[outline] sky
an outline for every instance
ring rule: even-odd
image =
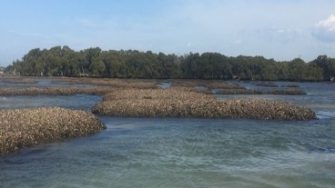
[[[278,60],[290,60],[297,57],[309,61],[320,55],[326,55],[335,57],[335,0],[329,0],[56,0],[0,0],[0,66],[5,66],[11,64],[13,60],[20,59],[31,49],[36,48],[42,49],[60,45],[67,45],[76,50],[92,47],[100,47],[104,50],[134,49],[144,51],[171,53],[181,55],[191,52],[219,52],[228,56],[247,55],[253,56],[260,55]]]

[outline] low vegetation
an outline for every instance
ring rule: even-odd
[[[34,84],[38,82],[34,79],[30,77],[22,77],[14,76],[10,76],[6,75],[8,76],[2,76],[0,77],[0,81],[5,83],[20,84]]]
[[[130,88],[147,89],[151,89],[158,88],[159,81],[153,79],[152,80],[148,79],[122,79],[102,78],[87,78],[83,77],[81,78],[61,77],[57,78],[57,76],[55,79],[66,82],[76,84],[90,84],[96,86],[108,87],[117,88]]]
[[[91,87],[83,88],[85,87],[75,88],[71,87],[61,88],[56,88],[52,87],[48,88],[41,88],[31,87],[29,88],[0,88],[0,96],[27,96],[48,95],[68,95],[83,94],[98,95],[102,95],[111,91],[113,89],[109,87]]]
[[[94,107],[93,112],[99,114],[104,115],[126,117],[179,117],[212,118],[240,118],[263,119],[292,120],[306,120],[315,119],[316,117],[315,113],[309,109],[291,104],[283,102],[264,100],[234,100],[218,101],[214,96],[196,92],[193,91],[188,88],[173,88],[171,89],[163,90],[159,89],[149,90],[127,89],[119,91],[115,91],[105,96],[103,101]]]
[[[245,88],[236,83],[219,81],[207,81],[209,82],[205,85],[210,89],[243,89]]]
[[[251,89],[241,88],[243,89],[215,89],[214,92],[215,94],[226,95],[253,95],[257,94],[257,95],[261,94],[265,94],[263,92],[259,90]]]
[[[213,80],[192,80],[184,79],[186,80],[178,79],[173,79],[172,82],[172,86],[175,87],[205,87],[209,89],[241,89],[245,88],[239,85],[239,84],[227,81]]]
[[[288,87],[290,88],[279,89],[279,88],[271,90],[268,94],[279,95],[306,95],[307,93],[303,90],[301,88],[295,87]]]
[[[247,95],[306,95],[306,92],[300,88],[291,87],[289,88],[277,88],[269,90],[253,89],[248,89],[244,88],[240,89],[215,89],[214,92],[215,94],[228,95],[236,95],[240,94]]]
[[[191,90],[198,92],[210,94],[215,93],[213,94],[230,95],[239,94],[250,95],[248,94],[257,95],[263,94],[276,95],[306,95],[306,92],[302,89],[298,87],[291,87],[283,88],[271,82],[257,83],[256,86],[269,87],[273,89],[248,89],[242,86],[237,83],[225,81],[220,81],[198,80],[172,80],[172,88],[188,88]]]
[[[59,77],[54,77],[53,80],[64,82],[74,85],[71,87],[59,87],[39,88],[35,87],[21,88],[0,88],[0,96],[35,95],[62,95],[85,94],[102,95],[114,89],[155,89],[159,88],[159,83],[163,81],[156,80],[136,79],[122,79],[100,78],[81,78]],[[194,91],[210,94],[214,93],[217,94],[263,94],[286,95],[305,95],[305,92],[297,86],[293,85],[285,88],[276,87],[271,90],[252,89],[248,89],[234,82],[215,80],[197,80],[171,79],[171,88],[189,88]],[[16,83],[33,83],[37,82],[37,77],[15,77],[4,77],[3,80]],[[92,86],[90,87],[76,87],[75,84],[87,84]],[[268,87],[272,86],[270,81],[264,83]],[[263,83],[260,83],[263,87]]]
[[[65,139],[89,135],[90,134],[95,133],[103,129],[104,127],[99,119],[91,113],[77,110],[70,110],[59,108],[38,108],[36,109],[27,109],[5,110],[0,110],[0,155],[15,152],[22,148],[28,147],[43,143],[48,143],[57,141],[61,141]]]

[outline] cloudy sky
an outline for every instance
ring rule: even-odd
[[[190,52],[203,52],[208,51],[219,52],[231,56],[242,55],[261,55],[279,60],[286,60],[299,57],[309,61],[321,54],[325,54],[335,57],[335,0],[329,0],[59,0],[55,1],[39,0],[0,0],[0,65],[9,65],[14,59],[19,59],[29,50],[33,48],[48,48],[58,45],[67,45],[77,50],[85,48],[98,46],[104,49],[125,49],[150,50],[156,52],[183,54]]]

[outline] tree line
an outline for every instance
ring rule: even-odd
[[[331,80],[335,75],[335,59],[324,56],[320,56],[310,62],[306,62],[299,58],[294,59],[290,61],[277,61],[259,56],[252,57],[248,56],[229,57],[218,53],[190,53],[186,55],[180,56],[174,54],[154,53],[150,51],[144,52],[133,50],[122,50],[118,51],[114,50],[104,51],[99,48],[91,48],[79,51],[75,51],[67,46],[57,46],[49,49],[33,49],[26,54],[21,60],[17,60],[11,65],[6,68],[6,72],[13,74],[27,76],[64,76],[75,77],[82,76],[99,77],[122,78],[136,78],[159,79],[179,78],[186,79],[217,79],[228,80],[232,79],[251,80],[267,80],[304,81],[318,81]]]

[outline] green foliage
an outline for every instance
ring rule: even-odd
[[[77,52],[71,49],[67,46],[57,46],[50,49],[33,49],[20,60],[16,61],[11,65],[6,68],[6,71],[22,75],[31,76],[88,76],[101,77],[124,78],[154,78],[163,79],[176,78],[199,79],[222,79],[227,80],[237,78],[244,80],[279,80],[302,81],[314,81],[329,80],[335,76],[335,60],[326,56],[320,56],[314,61],[307,63],[298,58],[291,61],[282,62],[278,62],[272,59],[267,59],[261,56],[252,57],[248,56],[227,57],[219,53],[192,53],[182,56],[178,56],[173,54],[155,53],[150,51],[146,52],[142,52],[134,50],[107,51],[103,51],[99,48],[90,48]]]
[[[105,66],[104,62],[100,60],[92,60],[94,61],[90,64],[89,68],[90,72],[93,76],[103,76],[105,72],[106,67]]]
[[[333,58],[328,58],[327,56],[323,55],[324,56],[319,56],[316,60],[312,61],[311,65],[312,64],[315,65],[321,68],[323,72],[322,71],[323,79],[326,80],[330,80],[330,79],[335,77],[335,59]]]

